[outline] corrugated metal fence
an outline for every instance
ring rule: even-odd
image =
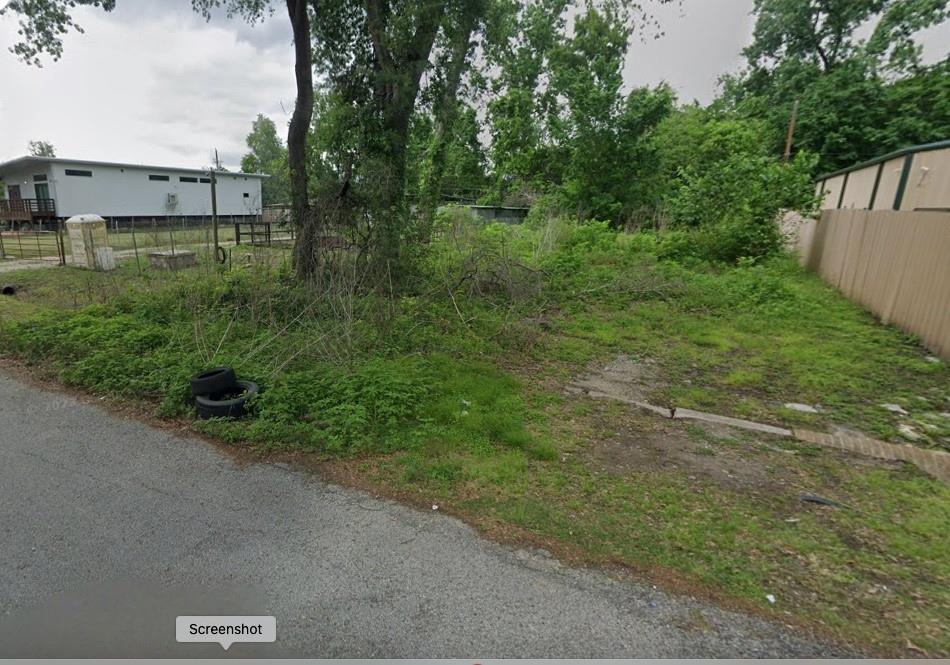
[[[950,213],[928,212],[841,209],[823,211],[819,220],[808,220],[799,228],[798,245],[802,263],[881,318],[883,322],[893,324],[920,338],[923,344],[945,359],[950,361]]]

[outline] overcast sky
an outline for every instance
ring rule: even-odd
[[[190,11],[190,0],[120,0],[111,14],[81,7],[75,14],[86,33],[67,35],[63,59],[39,69],[22,64],[4,48],[0,52],[0,161],[26,154],[28,140],[43,139],[54,144],[60,157],[195,167],[209,165],[211,152],[217,146],[223,163],[234,169],[245,151],[244,139],[257,112],[272,117],[283,135],[294,100],[293,62],[288,20],[282,11],[255,27],[220,16],[208,23]],[[683,101],[709,102],[715,94],[717,77],[740,66],[739,50],[748,42],[752,27],[750,13],[753,0],[685,0],[653,9],[666,35],[658,39],[634,40],[624,75],[630,86],[671,82]],[[923,36],[928,58],[935,59],[950,45],[950,25],[944,25]],[[0,18],[0,46],[9,46],[16,38],[16,20],[8,16]]]

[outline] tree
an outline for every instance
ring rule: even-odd
[[[473,50],[473,35],[485,11],[484,3],[476,2],[457,4],[455,14],[447,21],[443,31],[444,39],[442,60],[437,70],[441,75],[433,86],[435,101],[435,121],[426,152],[420,196],[420,208],[426,227],[430,226],[441,195],[451,137],[459,118],[459,105],[458,95],[464,73]]]
[[[550,132],[562,148],[558,151],[564,158],[560,196],[565,208],[581,218],[597,218],[619,224],[631,221],[634,211],[645,203],[635,197],[643,193],[638,186],[642,168],[644,140],[659,121],[673,111],[675,98],[670,87],[662,85],[655,89],[639,88],[625,96],[622,92],[624,63],[633,27],[630,16],[622,5],[605,4],[600,8],[591,6],[575,19],[573,33],[553,50],[551,61],[551,88],[561,102],[557,107],[557,129]]]
[[[299,11],[302,4],[287,1],[295,36],[298,96],[287,144],[295,210],[305,210],[310,223],[299,227],[294,266],[303,277],[314,277],[320,260],[320,246],[315,229],[325,223],[340,225],[339,210],[352,208],[351,204],[341,205],[345,198],[362,208],[350,221],[368,220],[366,254],[372,258],[377,276],[389,282],[400,272],[402,240],[408,229],[409,211],[406,199],[408,146],[425,73],[433,71],[433,48],[439,35],[464,24],[463,17],[479,14],[480,0],[444,0],[417,4],[411,0],[363,0],[362,4],[345,0],[311,1],[309,11]],[[304,117],[310,127],[314,99],[312,73],[315,69],[321,76],[321,95],[326,117],[337,120],[329,132],[316,131],[334,145],[347,149],[345,154],[325,154],[306,149],[306,137],[295,136]],[[307,183],[307,155],[323,180],[315,183],[322,195],[333,200],[322,201],[315,215],[300,195]],[[206,7],[222,5],[253,18],[263,3],[250,0],[192,0],[196,5]],[[303,27],[309,31],[310,41],[304,49]]]
[[[38,140],[36,141],[29,141],[28,148],[30,155],[41,157],[55,157],[55,147],[47,141]]]
[[[40,55],[49,54],[55,62],[62,56],[62,37],[71,30],[83,32],[82,28],[72,19],[71,10],[78,6],[99,7],[108,12],[115,8],[115,0],[8,0],[4,6],[0,8],[0,15],[11,13],[18,15],[20,40],[11,46],[9,50],[26,63],[42,67]]]
[[[250,152],[246,154],[242,160],[242,166],[247,165],[250,170],[246,172],[259,172],[265,164],[269,164],[273,161],[285,157],[285,148],[277,133],[274,121],[259,113],[257,117],[252,123],[252,130],[245,139]]]
[[[638,4],[609,0],[585,2],[580,13],[574,14],[570,3],[559,0],[538,0],[520,4],[512,17],[503,22],[488,54],[489,68],[499,72],[491,77],[488,113],[492,141],[490,150],[494,171],[494,201],[527,203],[545,193],[561,207],[580,217],[594,217],[620,223],[628,221],[642,205],[642,178],[629,177],[646,166],[643,139],[657,122],[674,109],[674,98],[668,86],[623,93],[623,68],[629,44],[646,18]]]
[[[250,151],[243,156],[241,163],[241,171],[247,173],[265,173],[271,176],[262,183],[262,197],[264,205],[286,203],[290,201],[289,178],[287,163],[287,150],[277,133],[275,122],[260,113],[252,124],[252,129],[247,137],[246,142]]]
[[[912,38],[915,32],[947,19],[947,0],[756,0],[754,7],[756,20],[752,43],[743,52],[751,66],[769,69],[787,60],[799,60],[815,64],[826,74],[861,52],[873,56],[877,63],[887,63],[904,71],[919,63],[919,49]],[[871,36],[866,42],[857,36],[858,28],[869,23],[876,24]]]
[[[913,36],[921,29],[947,19],[947,0],[756,0],[756,25],[752,43],[744,50],[749,66],[738,76],[724,78],[723,94],[714,106],[723,111],[735,110],[745,118],[766,118],[776,153],[781,152],[793,104],[800,102],[794,147],[818,153],[817,171],[834,170],[909,144],[945,139],[947,122],[939,111],[947,107],[946,63],[924,68],[920,63],[920,49]],[[900,91],[911,90],[924,95],[915,103]],[[866,24],[874,27],[867,40],[858,36]]]
[[[313,114],[314,95],[313,76],[313,55],[311,47],[311,18],[320,17],[320,3],[315,0],[284,0],[294,39],[296,100],[288,131],[287,143],[291,206],[291,214],[297,231],[294,249],[294,267],[298,274],[307,279],[312,278],[317,269],[315,249],[319,241],[320,233],[318,220],[313,214],[310,203],[308,170],[307,165],[307,138]],[[193,8],[209,19],[213,8],[224,7],[230,16],[240,15],[252,25],[274,10],[269,0],[192,0]]]
[[[512,4],[495,23],[486,48],[486,68],[489,72],[487,111],[491,141],[489,152],[494,169],[494,200],[504,202],[519,191],[543,189],[545,183],[561,180],[557,169],[561,161],[552,154],[554,146],[548,134],[548,115],[553,112],[556,96],[550,89],[545,73],[549,68],[550,55],[566,32],[567,22],[565,13],[569,4],[568,0],[531,0],[523,3]]]
[[[353,149],[339,176],[341,180],[336,188],[341,194],[355,193],[372,222],[368,249],[379,277],[387,281],[399,273],[402,261],[401,246],[410,219],[406,199],[408,146],[424,72],[431,68],[430,55],[450,8],[451,0],[423,3],[406,0],[364,0],[361,6],[341,1],[333,5],[332,16],[314,25],[315,64],[333,91],[327,98],[342,107],[336,115],[347,118],[348,143]],[[475,0],[455,0],[458,7],[464,8]]]

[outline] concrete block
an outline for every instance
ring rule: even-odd
[[[150,266],[157,269],[172,270],[178,270],[190,267],[195,266],[197,262],[195,252],[184,250],[166,250],[162,251],[149,252],[148,257]]]

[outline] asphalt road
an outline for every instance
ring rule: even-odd
[[[177,615],[274,615],[278,624],[275,644],[234,644],[226,656],[365,657],[803,657],[839,655],[843,653],[782,627],[594,572],[567,568],[541,553],[510,549],[484,540],[459,521],[435,512],[420,511],[328,483],[305,472],[267,463],[240,467],[226,455],[204,442],[176,437],[56,393],[43,392],[0,373],[0,657],[125,657],[146,656],[193,657],[225,655],[218,644],[176,644],[174,626]]]

